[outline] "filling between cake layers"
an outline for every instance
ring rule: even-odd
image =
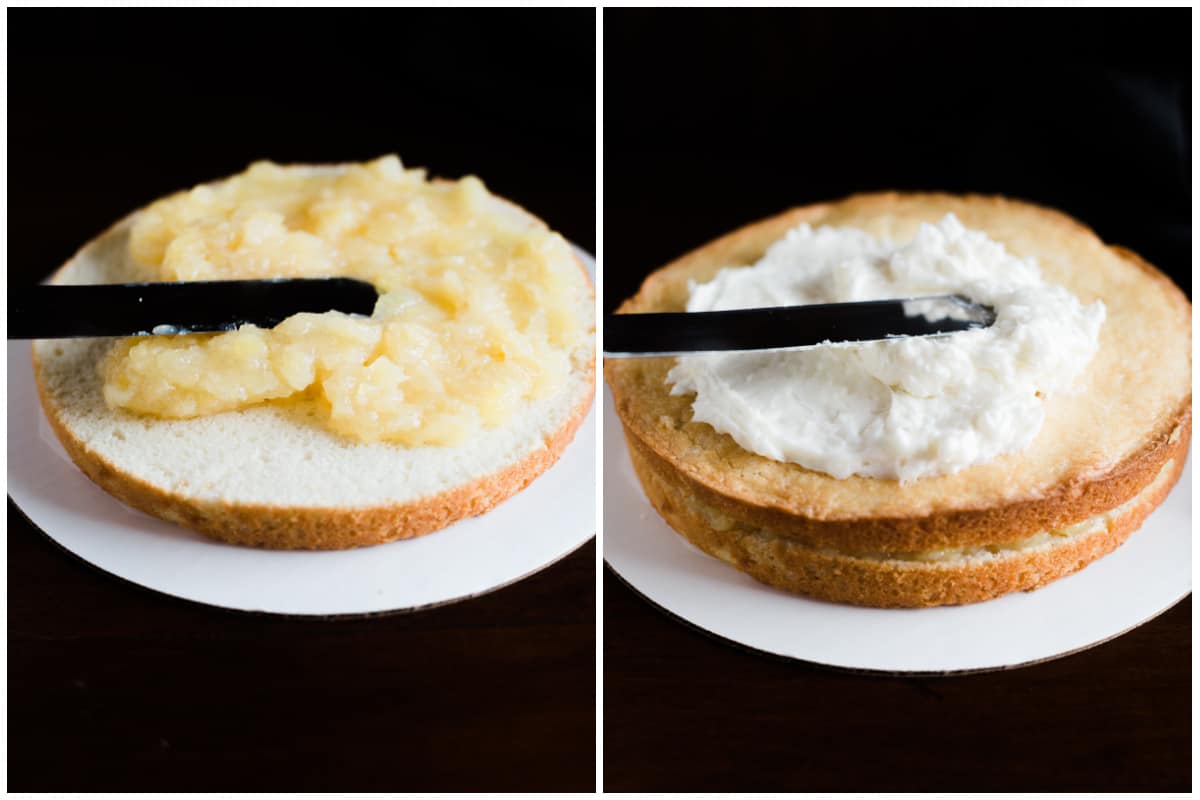
[[[800,225],[771,246],[755,265],[723,269],[708,283],[690,286],[688,312],[885,299],[957,293],[993,307],[998,317],[992,327],[940,337],[918,337],[802,350],[698,354],[679,358],[667,377],[675,395],[693,393],[693,419],[731,436],[742,448],[777,461],[792,462],[842,479],[853,474],[904,481],[953,472],[1028,447],[1044,424],[1043,398],[1069,389],[1095,354],[1105,310],[1100,300],[1085,306],[1063,287],[1046,284],[1034,259],[1015,257],[981,231],[968,230],[951,214],[935,225],[923,224],[908,243],[885,242],[857,229]]]
[[[359,441],[388,441],[410,446],[459,444],[481,429],[503,426],[531,402],[552,396],[568,384],[576,361],[587,356],[592,299],[566,240],[495,198],[474,176],[454,182],[428,182],[423,170],[405,169],[394,155],[368,163],[333,169],[283,167],[262,161],[236,177],[161,199],[136,215],[129,238],[129,256],[148,279],[178,281],[331,276],[348,276],[371,282],[381,295],[370,319],[333,312],[295,315],[269,331],[252,326],[216,335],[157,336],[119,341],[102,364],[104,396],[109,406],[165,418],[189,418],[265,403],[304,403],[321,411],[313,415],[338,434]]]
[[[789,547],[802,548],[824,554],[878,561],[914,562],[933,565],[986,560],[1049,549],[1109,528],[1112,523],[1130,510],[1145,498],[1151,496],[1170,480],[1174,464],[1174,460],[1168,460],[1153,480],[1131,499],[1103,513],[1076,523],[1016,540],[996,544],[914,551],[865,551],[809,545],[774,533],[768,529],[747,525],[692,497],[688,498],[687,506],[716,531],[728,531],[786,541]]]

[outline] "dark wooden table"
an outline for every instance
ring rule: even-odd
[[[166,597],[113,578],[58,548],[8,503],[8,783],[11,791],[456,790],[592,791],[595,783],[595,542],[529,579],[480,598],[418,613],[360,619],[310,620],[224,611]]]
[[[952,677],[884,677],[853,674],[750,652],[686,626],[650,604],[606,568],[604,580],[604,785],[606,791],[1184,791],[1190,790],[1191,598],[1116,640],[1065,658],[1011,671]]]

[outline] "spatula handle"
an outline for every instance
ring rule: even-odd
[[[10,288],[9,301],[8,339],[126,336],[225,331],[250,323],[268,329],[296,313],[334,311],[371,315],[378,296],[372,284],[345,278],[83,285],[45,285]]]

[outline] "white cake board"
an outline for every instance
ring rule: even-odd
[[[141,586],[191,601],[232,609],[291,615],[355,615],[420,609],[477,596],[517,581],[561,559],[589,540],[595,533],[596,408],[592,408],[558,462],[525,489],[487,513],[426,536],[355,550],[326,552],[258,550],[221,543],[123,505],[86,478],[70,460],[42,415],[33,380],[29,341],[8,344],[8,494],[31,521],[62,547],[98,568]],[[593,275],[595,262],[580,251]]]

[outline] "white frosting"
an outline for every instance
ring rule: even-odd
[[[933,338],[913,338],[800,350],[701,354],[682,357],[668,375],[673,394],[694,393],[693,418],[733,437],[743,448],[778,461],[789,461],[842,479],[852,474],[905,481],[956,471],[1029,446],[1044,423],[1043,396],[1068,389],[1094,355],[1106,309],[1099,300],[1085,307],[1066,289],[1045,283],[1034,258],[1019,259],[981,232],[967,229],[951,214],[935,225],[923,224],[912,241],[896,245],[855,229],[800,225],[771,246],[754,266],[722,269],[709,283],[690,286],[689,312],[959,293],[995,308],[997,320],[990,328]]]

